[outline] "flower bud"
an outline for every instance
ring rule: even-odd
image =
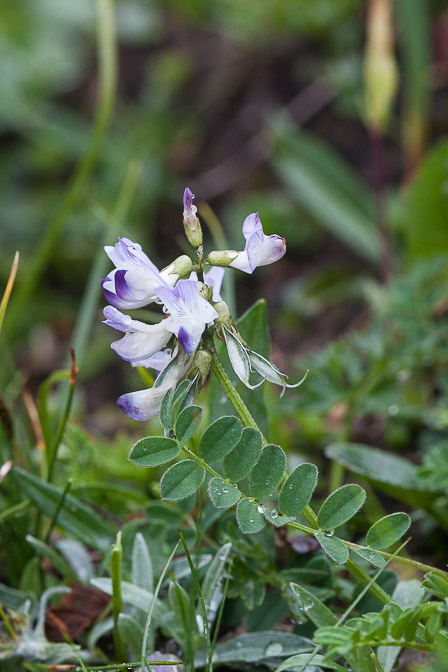
[[[192,262],[191,258],[186,255],[182,255],[174,261],[162,271],[165,274],[169,275],[173,274],[177,275],[181,278],[188,278],[192,270]]]
[[[218,318],[216,320],[217,324],[225,325],[229,325],[231,318],[230,310],[226,302],[221,301],[213,305],[218,314]]]
[[[397,84],[397,68],[393,48],[394,37],[393,30],[391,0],[370,0],[367,29],[367,44],[364,69],[366,97],[366,117],[368,126],[373,130],[384,132],[392,106]]]
[[[214,251],[210,252],[208,256],[206,262],[213,266],[229,267],[232,262],[237,258],[239,253],[234,250],[225,250],[223,251]]]
[[[191,374],[194,375],[199,374],[201,385],[205,382],[209,374],[212,362],[212,357],[210,353],[203,349],[197,351],[194,357],[193,361]]]
[[[199,248],[202,244],[203,240],[201,227],[198,219],[196,215],[197,207],[193,205],[192,201],[194,196],[189,188],[187,187],[184,192],[183,202],[184,206],[183,216],[184,228],[187,239],[194,248]]]

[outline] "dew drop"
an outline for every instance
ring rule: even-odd
[[[290,491],[291,490],[293,489],[293,484],[292,483],[290,484],[289,485],[288,487]]]
[[[282,644],[278,643],[271,643],[266,647],[265,651],[265,655],[268,656],[276,656],[281,655],[283,651],[283,647]]]
[[[250,518],[249,521],[250,523],[254,523],[255,521],[255,519],[254,518]]]
[[[274,519],[278,517],[278,513],[276,509],[272,509],[270,513],[270,517]]]
[[[394,404],[391,404],[388,409],[388,412],[390,416],[394,416],[398,415],[399,411],[399,409],[398,405]]]
[[[229,492],[229,488],[227,487],[223,487],[222,492],[224,494],[228,494]]]
[[[270,480],[268,479],[265,480],[265,485],[269,485],[270,484]]]
[[[303,605],[303,609],[306,613],[307,612],[314,606],[314,602],[312,598],[308,597],[304,599]]]
[[[326,537],[333,537],[334,535],[334,529],[332,530],[326,531],[325,534]]]

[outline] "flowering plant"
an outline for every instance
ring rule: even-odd
[[[204,383],[208,375],[214,351],[213,335],[224,341],[235,373],[248,388],[252,389],[267,380],[281,386],[282,390],[302,384],[288,385],[287,376],[268,360],[247,346],[235,325],[227,305],[222,299],[220,294],[225,268],[234,268],[251,274],[257,267],[273,263],[286,253],[285,239],[277,235],[265,236],[258,212],[247,215],[242,230],[246,243],[243,251],[228,250],[211,252],[204,258],[201,228],[190,188],[185,188],[183,219],[186,236],[197,252],[194,260],[184,254],[160,272],[142,250],[141,246],[126,238],[120,238],[115,247],[107,246],[105,250],[115,267],[101,282],[103,291],[110,304],[104,309],[105,323],[125,335],[111,344],[112,349],[121,357],[133,365],[154,369],[158,374],[152,388],[123,395],[117,401],[122,410],[135,420],[147,420],[159,413],[164,395],[187,376],[189,380]],[[148,324],[134,319],[118,310],[139,308],[154,302],[162,305],[164,317],[158,324]],[[251,374],[257,374],[262,379],[251,384]]]

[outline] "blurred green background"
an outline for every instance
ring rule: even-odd
[[[447,144],[442,139],[448,128],[448,14],[443,0],[395,0],[389,28],[394,35],[389,55],[398,71],[397,85],[388,104],[387,121],[378,132],[369,118],[369,87],[381,97],[381,81],[366,82],[366,51],[370,4],[353,0],[217,0],[163,0],[79,0],[72,2],[20,0],[0,3],[0,133],[2,149],[0,175],[0,281],[5,285],[15,249],[22,253],[18,276],[7,318],[7,333],[23,376],[34,386],[52,370],[65,364],[69,345],[77,347],[86,408],[95,409],[105,403],[116,417],[115,396],[140,385],[138,375],[108,349],[113,334],[100,323],[103,300],[97,288],[97,279],[110,270],[101,246],[114,243],[119,233],[140,242],[159,268],[186,250],[181,221],[183,188],[190,185],[207,224],[207,250],[224,235],[230,247],[242,248],[241,224],[247,214],[258,209],[266,232],[286,236],[289,251],[281,263],[257,271],[253,277],[234,274],[237,291],[230,286],[228,297],[239,315],[256,299],[264,295],[269,305],[274,361],[285,371],[303,355],[315,351],[353,326],[360,326],[368,320],[366,288],[383,279],[384,254],[381,225],[386,227],[390,272],[399,273],[421,258],[448,250],[447,216]],[[11,384],[9,364],[3,356],[2,385]]]

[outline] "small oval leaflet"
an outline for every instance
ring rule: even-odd
[[[232,451],[237,444],[242,434],[242,425],[239,419],[233,416],[225,416],[218,419],[209,426],[203,435],[200,442],[198,451],[200,456],[209,464],[222,459]]]
[[[319,511],[317,518],[319,527],[324,530],[331,530],[340,526],[352,518],[364,503],[366,496],[365,490],[356,484],[349,484],[341,487],[333,492],[329,496],[323,503]]]
[[[217,508],[229,508],[238,502],[241,497],[241,494],[237,487],[220,478],[215,477],[211,479],[208,485],[208,490],[209,496],[213,504]]]
[[[241,499],[237,506],[236,513],[237,522],[242,532],[246,534],[256,533],[265,527],[266,523],[263,513],[256,504],[247,499]]]
[[[286,465],[286,455],[280,446],[272,444],[268,444],[264,449],[257,463],[253,469],[250,476],[250,496],[258,498],[267,497],[275,491],[283,477]]]
[[[359,548],[353,549],[355,553],[366,561],[373,566],[379,569],[385,566],[386,563],[383,557],[378,553],[368,548]]]
[[[180,445],[185,445],[197,429],[202,419],[203,410],[200,406],[192,405],[183,409],[178,416],[175,426],[175,433]]]
[[[205,469],[193,460],[188,459],[177,463],[168,469],[163,476],[160,482],[160,492],[162,499],[175,501],[185,499],[197,490],[204,480],[205,476]]]
[[[386,516],[375,522],[371,527],[367,533],[366,542],[372,549],[383,550],[391,546],[401,538],[406,533],[410,526],[411,522],[410,518],[406,513],[398,512]]]
[[[248,476],[259,459],[262,449],[262,437],[260,432],[250,427],[244,428],[240,439],[235,448],[224,458],[223,467],[224,476],[232,481],[239,482]]]
[[[172,461],[179,454],[179,446],[176,440],[170,438],[153,436],[141,439],[134,444],[129,455],[129,459],[136,465],[144,467],[155,467]]]
[[[298,516],[308,504],[310,500],[317,483],[318,471],[315,465],[307,463],[303,463],[296,468],[289,476],[281,489],[278,502],[280,511],[287,516]]]
[[[328,536],[324,533],[316,531],[315,536],[325,553],[337,564],[345,564],[349,558],[349,552],[342,540],[337,537],[332,536]]]

